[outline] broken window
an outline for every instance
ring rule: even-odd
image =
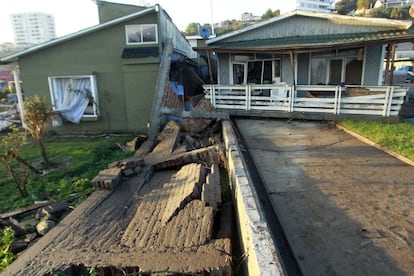
[[[75,76],[53,77],[49,77],[49,85],[52,103],[54,112],[61,115],[64,118],[74,123],[79,123],[82,118],[97,118],[98,114],[96,77],[92,75],[87,76]]]
[[[135,25],[125,25],[126,43],[128,45],[135,45],[153,43],[158,43],[158,39],[157,26],[156,24],[139,24]]]

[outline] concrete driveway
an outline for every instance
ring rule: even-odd
[[[301,269],[305,275],[399,275],[414,274],[414,168],[377,149],[363,143],[332,125],[325,123],[294,121],[260,120],[236,120],[237,125],[255,164],[297,260]]]

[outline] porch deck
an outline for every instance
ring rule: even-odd
[[[363,118],[376,118],[388,120],[397,117],[405,100],[408,89],[403,87],[393,86],[349,86],[343,87],[339,86],[319,85],[291,85],[280,84],[276,85],[204,85],[204,92],[207,97],[215,108],[225,110],[231,115],[244,115],[270,117],[286,117],[323,120],[325,119],[334,120],[345,117],[365,116]]]

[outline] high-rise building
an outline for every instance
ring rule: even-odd
[[[383,6],[387,8],[394,8],[401,7],[405,8],[409,7],[414,4],[414,0],[377,0],[375,3],[374,8],[378,8]]]
[[[335,0],[296,0],[296,9],[300,10],[304,10],[320,12],[331,12],[334,6]]]
[[[15,42],[17,48],[24,48],[32,46],[52,39],[56,37],[55,25],[53,16],[48,14],[35,12],[37,13],[23,13],[15,14],[11,15],[12,25],[14,34]]]

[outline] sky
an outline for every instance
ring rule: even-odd
[[[158,3],[169,14],[175,24],[180,30],[184,30],[189,23],[205,23],[218,22],[229,19],[235,19],[239,20],[242,14],[246,12],[252,13],[259,16],[263,15],[268,9],[275,10],[280,9],[282,13],[289,11],[294,9],[295,0],[196,0],[108,0],[108,2],[112,2],[136,5],[146,4],[150,6]],[[56,31],[58,37],[78,31],[98,24],[98,13],[96,3],[92,0],[0,0],[0,8],[1,12],[0,21],[0,44],[4,42],[14,42],[14,39],[11,22],[10,15],[16,13],[37,12],[41,12],[54,15]]]

